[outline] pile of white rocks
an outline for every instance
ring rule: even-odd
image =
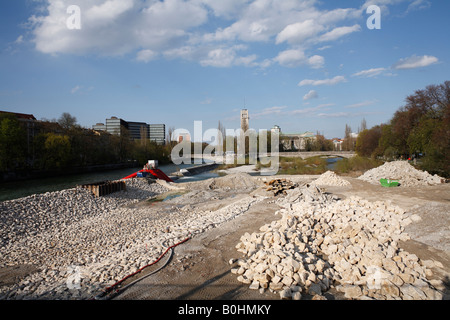
[[[346,186],[350,185],[350,182],[338,176],[335,172],[331,171],[328,171],[324,173],[319,177],[311,183],[320,186]]]
[[[94,197],[89,191],[82,189],[72,189],[32,196],[10,201],[0,202],[0,233],[2,241],[0,247],[0,269],[15,268],[25,265],[35,266],[36,272],[29,274],[16,283],[0,287],[0,300],[7,299],[91,299],[122,278],[155,261],[168,247],[189,237],[216,227],[222,223],[237,217],[263,198],[248,196],[238,200],[218,210],[212,211],[185,210],[179,205],[172,205],[169,201],[161,206],[145,205],[140,202],[168,190],[157,183],[148,184],[144,178],[127,180],[127,191],[123,191],[99,198]]]
[[[442,183],[446,180],[436,175],[432,175],[425,171],[418,170],[408,163],[408,161],[395,161],[391,162],[387,162],[381,166],[369,170],[359,177],[357,178],[374,184],[379,184],[381,179],[386,179],[397,180],[400,182],[400,186],[407,187],[425,185],[437,185]]]
[[[333,287],[349,299],[442,299],[442,292],[436,289],[443,284],[426,280],[432,273],[428,262],[420,261],[418,257],[399,248],[398,241],[409,239],[408,235],[404,233],[404,227],[418,217],[408,215],[400,208],[381,201],[372,202],[356,197],[343,200],[326,197],[315,185],[288,191],[288,195],[280,204],[284,207],[275,213],[282,215],[281,219],[261,227],[259,232],[244,234],[236,247],[244,256],[236,261],[229,261],[236,264],[231,271],[236,274],[239,281],[249,285],[250,289],[263,291],[268,290],[279,294],[282,299],[301,299],[303,294],[308,294],[318,298],[324,298],[323,294]]]

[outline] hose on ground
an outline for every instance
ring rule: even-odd
[[[166,251],[161,255],[153,262],[141,268],[135,272],[126,276],[112,285],[104,289],[103,292],[96,296],[94,300],[105,300],[109,298],[112,291],[126,280],[136,275],[141,272],[145,269],[157,263],[170,251],[170,257],[166,260],[165,264],[156,270],[138,279],[119,289],[116,289],[115,294],[118,294],[119,292],[124,290],[137,282],[142,280],[147,277],[159,271],[167,265],[171,258],[173,254],[173,249],[178,246],[186,242],[192,238],[189,237],[175,244],[166,249]]]

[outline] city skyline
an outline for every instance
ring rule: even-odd
[[[429,85],[438,84],[448,80],[450,44],[441,35],[450,29],[447,17],[450,7],[449,2],[421,0],[344,1],[330,2],[309,0],[297,1],[256,0],[252,1],[172,0],[159,1],[109,0],[86,1],[27,0],[23,1],[5,1],[0,4],[0,25],[3,31],[0,37],[0,110],[34,115],[38,118],[57,118],[65,111],[76,117],[80,125],[89,128],[111,116],[138,122],[163,123],[169,128],[184,128],[193,133],[194,121],[203,121],[203,128],[217,128],[219,120],[225,128],[236,129],[240,128],[240,109],[249,109],[251,129],[269,129],[278,124],[284,132],[321,132],[326,138],[343,137],[346,123],[355,132],[364,117],[368,128],[388,121],[404,103],[406,97]],[[380,15],[367,9],[371,4],[380,9]]]

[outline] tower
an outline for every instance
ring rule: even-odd
[[[244,133],[249,129],[249,113],[247,109],[243,109],[242,111],[241,109],[241,128]]]

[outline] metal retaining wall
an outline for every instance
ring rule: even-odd
[[[103,182],[99,182],[90,184],[82,185],[79,187],[89,190],[97,197],[99,197],[107,195],[116,192],[126,190],[126,185],[125,181],[105,181]]]

